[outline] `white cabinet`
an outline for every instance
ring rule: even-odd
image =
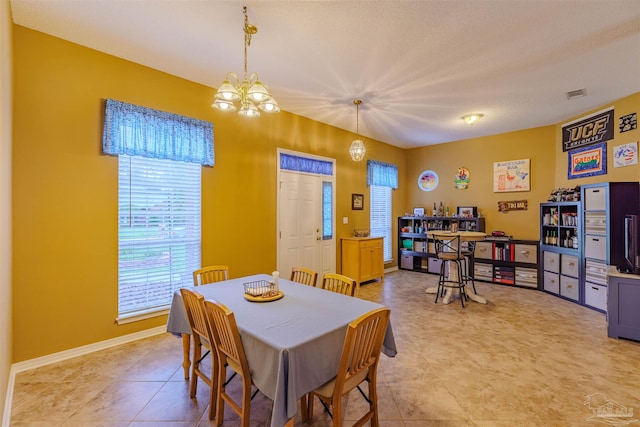
[[[609,266],[620,268],[624,268],[626,264],[624,257],[625,246],[624,241],[624,216],[630,214],[638,214],[640,207],[640,199],[639,186],[637,182],[607,182],[603,183],[582,185],[583,217],[584,266],[583,281],[583,304],[605,312],[607,308],[607,277]]]

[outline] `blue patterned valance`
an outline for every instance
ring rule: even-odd
[[[287,170],[319,174],[333,176],[333,164],[332,162],[320,160],[287,154],[280,153],[280,166],[281,170]]]
[[[106,103],[103,137],[103,150],[104,154],[139,156],[150,158],[165,159],[195,163],[210,166],[214,166],[213,123],[113,100],[107,98]]]
[[[367,186],[373,185],[390,187],[394,189],[398,189],[398,169],[396,165],[376,161],[372,160],[368,160]]]

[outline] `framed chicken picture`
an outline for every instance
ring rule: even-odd
[[[512,160],[508,161],[494,162],[493,173],[494,171],[493,190],[495,192],[511,192],[530,191],[530,159],[521,159],[519,160]]]

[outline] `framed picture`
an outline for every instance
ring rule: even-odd
[[[414,211],[414,216],[424,216],[424,208],[414,208],[413,213]]]
[[[352,210],[363,210],[364,204],[364,198],[363,194],[352,194]]]
[[[457,207],[457,213],[458,217],[468,218],[477,217],[477,207],[473,206],[474,207]]]
[[[594,144],[579,148],[568,152],[568,178],[573,179],[598,175],[602,175],[607,173],[607,153],[606,142]]]
[[[518,159],[520,160],[515,160],[496,162],[494,164],[493,192],[507,192],[530,191],[530,159]]]

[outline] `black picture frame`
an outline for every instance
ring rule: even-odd
[[[364,208],[364,195],[362,194],[352,194],[352,210],[363,210]]]
[[[478,216],[477,211],[477,207],[475,206],[461,206],[457,207],[457,216],[462,218],[471,217],[475,218]]]

